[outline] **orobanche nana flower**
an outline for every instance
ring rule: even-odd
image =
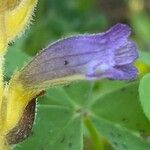
[[[13,40],[22,32],[32,16],[33,10],[36,5],[37,1],[35,0],[24,0],[20,1],[16,0],[6,0],[10,4],[8,8],[4,2],[5,10],[1,5],[0,10],[0,31],[1,35],[0,40],[0,150],[4,150],[8,149],[8,143],[11,143],[8,136],[11,134],[18,125],[23,115],[28,104],[40,94],[44,90],[49,87],[60,85],[64,85],[76,80],[92,80],[106,78],[116,80],[131,80],[136,78],[137,71],[133,64],[135,60],[138,56],[135,43],[129,39],[131,33],[130,28],[126,25],[122,24],[118,24],[111,28],[107,31],[102,33],[94,34],[86,34],[73,36],[68,38],[62,39],[53,43],[46,48],[42,51],[28,64],[20,71],[15,72],[8,84],[3,84],[3,64],[5,51],[9,42]],[[22,132],[23,137],[25,137]]]
[[[130,80],[135,79],[137,72],[136,68],[133,65],[133,63],[138,56],[135,43],[130,40],[129,41],[130,29],[127,25],[122,24],[118,24],[113,27],[107,31],[103,33],[78,35],[74,36],[64,39],[58,41],[52,44],[39,53],[33,60],[20,71],[16,72],[10,81],[8,91],[8,96],[7,96],[10,101],[7,107],[9,111],[7,113],[8,118],[7,122],[9,123],[7,128],[15,127],[15,126],[28,103],[38,95],[42,91],[51,86],[64,85],[76,80],[90,80],[106,78],[117,80]],[[15,114],[13,113],[15,109]]]
[[[138,56],[135,43],[128,39],[130,33],[130,29],[127,25],[121,24],[117,24],[109,30],[107,32],[95,34],[91,34],[79,35],[60,40],[52,44],[45,49],[34,58],[21,72],[18,77],[18,81],[20,81],[24,86],[33,88],[34,87],[54,85],[67,82],[71,80],[82,79],[97,79],[106,78],[120,80],[130,80],[135,78],[137,73],[136,68],[132,65],[134,61]]]

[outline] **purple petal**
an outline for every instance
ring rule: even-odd
[[[136,76],[138,72],[136,68],[133,66],[131,65],[133,64],[126,64],[128,65],[120,66],[115,66],[114,70],[115,69],[114,71],[116,71],[116,74],[119,74],[114,76],[116,77],[113,76],[112,79],[121,80],[131,80],[135,79]]]
[[[66,82],[66,78],[74,76],[80,76],[82,79],[88,77],[86,78],[95,79],[104,78],[119,79],[128,80],[136,77],[136,71],[132,64],[133,62],[138,56],[134,42],[128,40],[130,33],[130,28],[127,26],[122,24],[118,24],[113,27],[107,31],[103,33],[93,34],[88,34],[75,36],[60,40],[52,44],[45,49],[40,53],[24,68],[20,74],[19,79],[27,86],[39,85],[49,81],[54,82],[58,82],[59,85],[59,78],[61,82]]]
[[[121,48],[116,49],[115,54],[115,59],[116,65],[122,65],[132,63],[138,56],[136,44],[132,41],[126,41],[128,42],[124,43],[125,44],[120,47]]]
[[[128,65],[116,66],[114,68],[110,68],[106,70],[104,71],[106,72],[100,73],[91,74],[87,76],[89,80],[90,79],[94,79],[101,78],[99,79],[106,78],[107,78],[115,80],[131,80],[135,79],[135,78],[137,74],[137,69],[133,66],[130,64],[126,64]]]
[[[123,45],[123,44],[127,42],[128,38],[129,37],[131,33],[131,29],[129,28],[130,27],[124,24],[119,23],[115,25],[107,31],[102,34],[104,35],[100,37],[100,41],[106,41],[105,44],[111,48],[115,48],[114,49],[118,48]]]

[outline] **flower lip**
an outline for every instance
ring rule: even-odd
[[[136,68],[133,65],[134,61],[138,58],[137,47],[135,43],[132,40],[128,39],[129,35],[131,34],[131,30],[127,25],[121,24],[119,23],[105,33],[104,33],[103,37],[104,37],[108,40],[107,45],[108,43],[110,44],[110,48],[109,50],[113,53],[115,53],[111,55],[114,55],[112,60],[110,61],[105,61],[105,63],[100,64],[99,65],[97,60],[97,64],[93,65],[92,69],[89,69],[93,71],[94,72],[91,72],[86,75],[88,79],[106,78],[118,80],[130,80],[135,79],[136,76],[138,72]],[[119,31],[121,32],[122,29],[123,31],[122,33],[117,32]],[[115,44],[110,42],[114,41],[115,43]],[[121,34],[123,36],[121,36],[117,34]],[[109,57],[110,55],[109,56],[105,56],[105,57]],[[113,36],[111,37],[108,36]],[[111,46],[112,43],[112,48]]]
[[[137,48],[134,42],[129,39],[129,35],[131,34],[131,29],[127,25],[121,24],[117,24],[105,32],[96,34],[87,34],[74,36],[64,39],[58,41],[52,44],[45,49],[34,58],[22,71],[19,76],[19,79],[27,86],[31,86],[38,85],[50,82],[50,83],[56,80],[56,78],[58,83],[59,81],[57,80],[66,78],[77,75],[83,76],[89,79],[96,79],[105,78],[121,80],[128,80],[136,78],[137,71],[133,64],[133,63],[138,56]]]

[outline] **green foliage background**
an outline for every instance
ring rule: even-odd
[[[143,77],[140,75],[136,81],[128,82],[102,80],[95,82],[77,82],[65,87],[58,87],[49,89],[43,97],[39,99],[37,106],[36,118],[32,131],[27,139],[22,142],[12,146],[13,150],[97,150],[150,150],[150,103],[150,75],[148,70]],[[125,23],[130,25],[133,31],[132,37],[138,44],[140,57],[139,61],[144,64],[149,68],[150,64],[150,45],[149,41],[150,37],[150,21],[149,17],[150,11],[150,4],[149,0],[39,0],[39,3],[35,12],[31,26],[23,37],[14,43],[10,43],[10,47],[6,59],[5,79],[8,81],[15,70],[19,69],[23,66],[40,50],[52,42],[63,37],[75,34],[101,32],[107,29],[111,26],[119,22]]]

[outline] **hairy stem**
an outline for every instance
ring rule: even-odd
[[[2,111],[5,110],[5,105],[3,100],[4,96],[4,89],[3,74],[3,73],[4,57],[7,46],[7,40],[5,26],[5,13],[2,7],[0,7],[0,150],[7,150],[8,148],[6,144],[6,142],[5,137],[1,131],[3,127],[4,121],[4,117],[5,113]],[[3,3],[1,0],[0,3],[2,3],[3,5]]]
[[[3,95],[4,91],[3,76],[3,72],[4,56],[7,43],[5,31],[5,13],[2,11],[0,11],[0,122],[2,122],[2,117],[3,119],[2,115],[2,111],[1,113],[2,107]],[[1,128],[1,123],[0,126]]]
[[[5,137],[0,135],[0,150],[9,150],[8,145],[7,147]]]

